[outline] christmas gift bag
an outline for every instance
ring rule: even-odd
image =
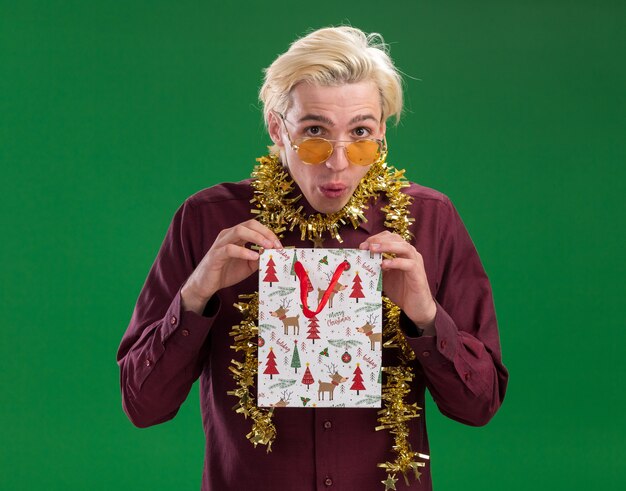
[[[381,407],[382,351],[382,275],[380,254],[353,249],[275,249],[262,251],[259,270],[258,407]]]

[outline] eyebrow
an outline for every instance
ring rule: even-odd
[[[328,118],[324,116],[315,114],[307,114],[300,118],[297,122],[314,121],[321,122],[326,124],[331,127],[335,126],[334,122]],[[348,124],[351,125],[358,122],[364,121],[371,120],[377,123],[379,122],[373,115],[369,114],[362,114],[354,117],[350,120]]]
[[[378,119],[376,119],[373,115],[369,114],[364,114],[362,115],[358,115],[351,119],[349,123],[350,124],[355,124],[353,123],[364,121],[371,120],[377,123],[378,123]]]
[[[301,117],[298,121],[298,122],[313,121],[322,122],[332,127],[335,126],[333,122],[328,118],[324,116],[320,115],[312,114],[306,114],[305,116]]]

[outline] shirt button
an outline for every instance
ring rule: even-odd
[[[464,375],[464,379],[465,381],[469,381],[471,377],[471,373],[469,372],[465,372]]]
[[[186,336],[185,337],[189,335],[189,331],[187,329],[183,329],[181,332],[182,336]]]
[[[446,340],[441,340],[440,345],[440,347],[442,350],[445,349],[445,348],[447,344]]]
[[[146,359],[145,361],[145,365],[146,367],[150,367],[152,363],[150,359]]]
[[[328,420],[324,422],[324,425],[323,425],[325,429],[329,429],[332,428],[332,422]]]
[[[177,318],[174,316],[172,316],[170,320],[170,322],[173,326],[174,325],[177,323]]]
[[[427,351],[423,351],[422,354],[423,357],[429,357],[430,355],[430,351],[426,350]]]
[[[331,478],[326,478],[324,482],[325,486],[329,487],[333,485],[333,482]]]

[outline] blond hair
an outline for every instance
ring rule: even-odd
[[[376,33],[366,34],[357,28],[343,26],[319,29],[297,40],[265,70],[264,82],[260,90],[259,97],[264,109],[264,118],[267,125],[268,115],[272,111],[284,114],[289,106],[291,89],[300,82],[307,82],[325,86],[333,86],[371,80],[377,85],[381,96],[382,120],[395,116],[397,124],[402,110],[402,79],[389,55],[388,48],[380,34]]]

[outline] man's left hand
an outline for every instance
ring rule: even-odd
[[[427,279],[422,256],[414,247],[397,234],[385,231],[368,238],[365,242],[360,244],[359,249],[379,253],[395,254],[394,259],[383,259],[382,264],[384,294],[392,301],[418,326],[424,330],[424,335],[435,335],[434,320],[436,312],[436,304],[432,296]]]

